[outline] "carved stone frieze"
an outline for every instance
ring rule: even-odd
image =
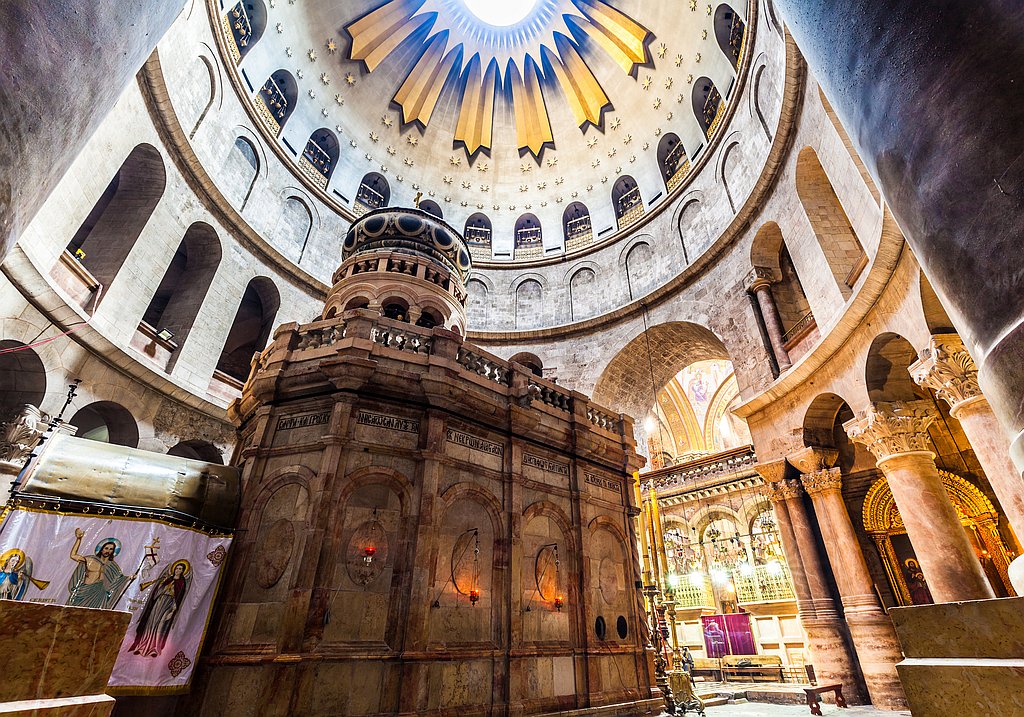
[[[977,367],[958,334],[940,334],[931,336],[930,346],[923,357],[910,366],[909,370],[915,383],[933,390],[953,408],[982,394],[979,384]]]
[[[898,454],[932,450],[928,427],[936,420],[937,416],[930,402],[922,400],[904,402],[877,402],[865,413],[843,424],[844,429],[851,440],[865,445],[879,461]]]
[[[842,476],[840,468],[827,468],[803,474],[801,480],[805,491],[812,496],[833,492],[840,492],[842,485]]]
[[[817,446],[805,446],[787,455],[787,461],[803,474],[811,473],[831,468],[838,459],[839,453],[837,449]]]

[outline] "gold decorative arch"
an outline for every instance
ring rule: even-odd
[[[939,470],[944,487],[966,530],[977,537],[977,542],[986,549],[1007,594],[1014,595],[1008,576],[1007,570],[1011,557],[998,529],[1000,515],[995,507],[979,488],[962,477],[947,471]],[[906,534],[905,526],[886,479],[882,477],[875,482],[866,494],[863,507],[863,523],[865,529],[875,542],[890,582],[901,605],[913,605],[908,586],[892,543],[893,536]]]

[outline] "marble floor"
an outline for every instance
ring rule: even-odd
[[[804,717],[810,713],[806,705],[778,705],[749,702],[745,703],[725,705],[707,708],[706,715],[711,717]],[[911,713],[907,711],[898,711],[880,710],[869,707],[854,707],[842,709],[830,704],[822,704],[823,715],[833,715],[837,717],[910,717]]]

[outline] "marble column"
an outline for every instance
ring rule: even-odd
[[[863,704],[866,700],[861,674],[849,644],[847,631],[834,603],[809,516],[803,501],[803,489],[799,481],[783,478],[786,462],[778,461],[773,464],[759,464],[758,471],[765,479],[774,507],[784,550],[791,572],[798,604],[799,619],[807,635],[813,664],[820,682],[833,681],[844,684],[844,695],[851,704]]]
[[[826,550],[839,591],[846,621],[870,698],[873,706],[891,709],[905,709],[907,704],[895,666],[903,657],[893,625],[878,598],[854,527],[841,494],[842,479],[840,469],[832,467],[838,457],[838,450],[809,447],[788,456],[788,461],[802,473],[801,481],[806,492],[810,495]]]
[[[994,594],[939,475],[927,430],[937,416],[928,400],[905,402],[877,402],[866,412],[845,423],[843,427],[852,440],[866,445],[877,459],[877,465],[885,475],[935,602],[953,602],[994,598]]]
[[[65,0],[11,0],[0,4],[0,139],[0,260],[4,256],[53,189],[183,8],[185,0],[120,0],[116,2],[69,2]]]
[[[918,361],[910,366],[910,372],[916,383],[931,389],[950,405],[950,413],[961,425],[1001,506],[1004,516],[1019,541],[1024,539],[1024,484],[1010,457],[1010,445],[979,385],[976,365],[958,334],[941,334],[932,336],[929,346]]]
[[[754,267],[747,277],[746,282],[746,290],[755,296],[759,306],[772,349],[778,363],[780,372],[784,372],[793,365],[784,346],[784,329],[771,288],[775,280],[774,274],[771,269],[762,267]]]
[[[1024,469],[1024,411],[1019,410],[1024,384],[1024,256],[1019,247],[1024,232],[1024,160],[1024,105],[1019,96],[1024,83],[1024,8],[1018,0],[941,0],[923,5],[915,0],[776,0],[786,24],[886,200],[930,282],[978,364],[980,385],[1013,443],[1012,457],[1019,472]]]

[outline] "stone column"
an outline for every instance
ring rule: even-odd
[[[877,402],[867,412],[845,423],[843,427],[851,439],[867,446],[877,459],[877,465],[885,475],[910,539],[936,602],[953,602],[994,598],[994,594],[954,507],[947,494],[935,463],[935,455],[929,448],[928,426],[937,418],[929,401]]]
[[[923,6],[914,0],[778,0],[777,4],[800,49],[879,187],[937,294],[977,362],[981,386],[1014,445],[1012,456],[1019,473],[1024,467],[1024,411],[1019,410],[1024,381],[1024,254],[1020,250],[1024,219],[1021,196],[1024,191],[1024,102],[1020,102],[1020,88],[1024,86],[1024,14],[1019,0],[943,0]]]
[[[68,2],[64,0],[11,0],[0,4],[0,62],[4,69],[0,76],[0,260],[16,240],[24,226],[30,221],[178,15],[185,0],[121,0],[117,2]]]
[[[754,267],[747,277],[745,289],[756,297],[759,306],[773,352],[779,365],[779,369],[782,373],[793,365],[784,346],[784,328],[770,287],[776,280],[771,269],[762,267]]]
[[[799,619],[807,635],[815,671],[822,681],[838,681],[844,684],[844,694],[851,704],[862,704],[866,701],[860,672],[848,641],[846,629],[834,603],[809,517],[803,502],[803,490],[800,482],[782,478],[786,461],[779,461],[774,464],[760,464],[757,469],[766,480],[775,510],[783,546],[791,571],[798,602]],[[773,481],[766,476],[780,476]]]
[[[841,469],[829,467],[839,458],[836,449],[806,448],[788,457],[789,462],[802,472],[801,481],[813,504],[825,547],[839,591],[846,621],[871,701],[874,706],[902,710],[907,705],[896,667],[903,657],[893,625],[878,599],[856,532],[841,494]]]
[[[1011,461],[1009,443],[979,385],[976,366],[958,334],[932,335],[930,345],[923,357],[909,368],[916,383],[931,389],[950,405],[950,413],[961,425],[999,501],[1006,519],[1019,541],[1024,539],[1024,481]]]

